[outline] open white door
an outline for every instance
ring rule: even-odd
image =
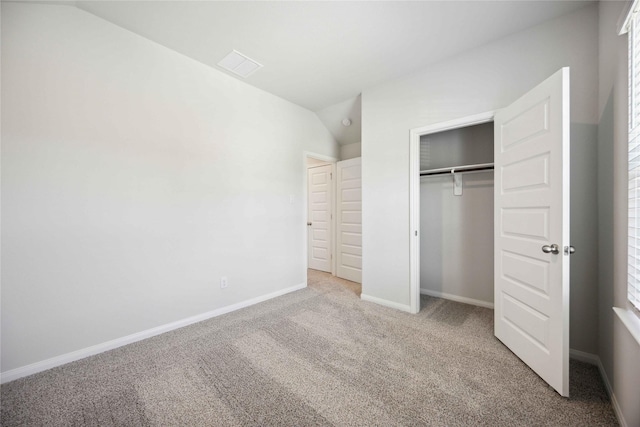
[[[563,396],[569,395],[569,169],[569,68],[563,68],[508,107],[498,111],[495,119],[495,336],[551,386]]]
[[[361,283],[362,271],[362,214],[361,209],[362,205],[361,198],[361,157],[337,162],[337,259],[336,276],[356,282]]]
[[[308,169],[308,242],[308,268],[314,269],[331,273],[331,197],[332,165],[328,164],[323,166],[313,167]]]

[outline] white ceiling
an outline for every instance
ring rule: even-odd
[[[216,63],[234,48],[265,66],[244,81],[316,112],[357,96],[364,89],[413,72],[445,58],[582,7],[586,1],[550,1],[317,1],[88,1],[77,1],[78,7],[217,69]]]
[[[316,112],[340,144],[360,142],[360,94],[363,90],[412,73],[449,57],[583,7],[592,2],[571,0],[447,1],[178,1],[151,0],[140,1],[59,1],[55,3],[71,4],[252,85]],[[264,66],[245,80],[220,68],[216,64],[234,48]],[[354,124],[347,128],[341,125],[342,118],[350,118]]]

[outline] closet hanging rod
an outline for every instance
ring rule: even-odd
[[[484,163],[482,164],[467,165],[454,167],[440,168],[425,170],[420,171],[420,176],[425,176],[447,174],[469,172],[476,172],[494,169],[494,163]]]

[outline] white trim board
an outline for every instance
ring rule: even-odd
[[[305,162],[305,168],[306,166],[306,161],[307,157],[310,157],[315,159],[324,161],[328,163],[334,163],[338,161],[338,159],[334,157],[316,153],[315,152],[307,151],[303,151],[303,159]]]
[[[207,312],[163,325],[116,339],[48,359],[1,373],[0,383],[2,384],[40,372],[75,361],[136,342],[206,320],[263,302],[307,287],[306,282],[291,287]]]
[[[490,122],[495,118],[495,110],[474,115],[415,128],[410,130],[409,165],[409,226],[410,250],[410,312],[414,314],[420,312],[420,195],[420,136]]]
[[[495,304],[488,302],[484,301],[465,297],[455,295],[421,288],[419,293],[425,295],[454,301],[467,304],[478,306],[486,308],[493,309]]]
[[[380,298],[372,296],[362,293],[360,297],[362,301],[366,301],[370,302],[387,307],[395,309],[406,312],[411,313],[411,307],[408,305],[398,303]]]

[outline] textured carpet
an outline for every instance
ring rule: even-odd
[[[578,362],[571,362],[571,399],[563,399],[493,337],[492,310],[428,297],[423,298],[421,314],[411,315],[359,300],[358,285],[310,270],[309,288],[248,308],[3,385],[1,389],[1,425],[6,426],[27,425],[148,426],[412,426],[417,425],[566,426],[618,425],[596,368]]]

